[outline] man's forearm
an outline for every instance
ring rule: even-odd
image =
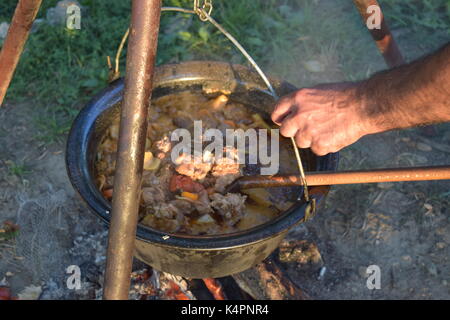
[[[394,129],[450,121],[450,44],[448,44],[435,53],[406,65],[393,69],[381,72],[360,83],[357,90],[358,94],[364,102],[364,106],[361,111],[368,122],[368,133],[374,133]]]
[[[359,82],[330,84],[319,85],[312,88],[303,88],[279,100],[271,116],[273,121],[280,126],[280,133],[286,137],[294,137],[299,148],[310,148],[318,155],[324,155],[331,152],[335,152],[353,143],[365,135],[396,129],[428,124],[450,121],[450,43],[437,52],[414,62],[403,66],[376,74],[367,80]]]

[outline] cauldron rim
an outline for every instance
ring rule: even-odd
[[[95,214],[105,223],[109,226],[109,214],[111,210],[110,204],[101,196],[96,187],[90,174],[87,157],[88,146],[97,118],[105,111],[121,101],[124,85],[123,77],[113,82],[94,97],[80,112],[73,123],[68,137],[66,149],[66,166],[69,178],[73,186]],[[136,239],[165,246],[172,246],[189,249],[217,250],[246,245],[274,237],[304,220],[307,203],[300,203],[288,210],[275,219],[250,229],[230,234],[196,236],[179,234],[172,234],[156,230],[139,224],[136,233]],[[266,90],[256,73],[243,66],[213,61],[191,61],[177,64],[168,64],[157,67],[155,75],[155,87],[159,86],[158,76],[163,77],[169,75],[175,76],[176,70],[195,70],[200,74],[205,74],[205,67],[216,69],[232,70],[232,78],[247,87],[251,84],[259,91],[271,96],[270,92]],[[317,157],[317,171],[336,171],[338,162],[338,152],[321,157]],[[270,78],[275,89],[280,96],[297,89],[293,85],[275,78]],[[325,197],[329,190],[330,186],[310,188],[310,192],[318,204]],[[245,82],[249,78],[253,83]]]

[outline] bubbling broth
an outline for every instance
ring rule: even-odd
[[[243,105],[232,101],[224,94],[212,98],[196,93],[186,91],[161,97],[153,100],[149,112],[149,124],[145,149],[144,168],[140,200],[139,223],[162,232],[195,235],[210,235],[231,233],[249,229],[267,222],[275,218],[292,206],[300,188],[274,188],[270,190],[259,188],[244,190],[240,193],[225,193],[226,187],[242,175],[260,174],[261,164],[248,164],[248,161],[237,161],[240,155],[236,146],[225,146],[220,152],[228,157],[216,157],[215,152],[205,150],[200,154],[181,152],[172,158],[172,152],[178,141],[170,141],[173,131],[181,128],[190,133],[195,141],[195,120],[201,120],[202,130],[214,128],[225,134],[228,129],[268,129],[273,128],[260,115]],[[106,131],[97,150],[95,169],[97,187],[106,199],[110,201],[113,195],[113,186],[119,127],[118,116]],[[287,139],[280,139],[279,157],[280,173],[296,173],[295,157],[293,157]],[[246,140],[246,160],[249,155],[248,140]],[[268,142],[272,133],[268,130]]]

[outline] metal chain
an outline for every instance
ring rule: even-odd
[[[194,0],[194,7],[193,11],[199,16],[200,20],[205,22],[208,21],[208,16],[210,16],[212,12],[213,7],[212,2],[212,0],[203,0],[200,6],[200,0]]]

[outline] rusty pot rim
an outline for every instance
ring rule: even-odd
[[[121,101],[124,87],[124,82],[122,78],[115,81],[95,96],[79,113],[72,125],[67,142],[66,151],[66,166],[69,178],[73,186],[90,208],[105,224],[109,225],[111,204],[103,198],[94,183],[90,173],[88,161],[88,148],[97,119],[101,114]],[[212,249],[217,250],[246,245],[274,237],[278,234],[286,231],[305,219],[306,203],[299,202],[275,219],[250,229],[234,233],[208,236],[204,235],[200,236],[166,233],[139,224],[136,233],[136,238],[146,242],[188,249]],[[203,77],[213,79],[212,74],[216,73],[215,80],[220,81],[227,81],[225,71],[232,71],[230,77],[241,85],[246,88],[252,87],[262,94],[272,97],[256,73],[243,66],[213,61],[192,61],[176,64],[168,64],[157,67],[155,75],[155,93],[160,87],[165,93],[164,85],[184,77],[196,82]],[[317,171],[336,171],[338,162],[338,152],[321,157],[317,157]],[[274,88],[281,96],[297,89],[295,86],[275,78],[271,78]],[[325,197],[329,190],[329,186],[311,187],[310,192],[318,204]],[[218,69],[223,72],[217,78]],[[212,70],[207,70],[210,66]]]

